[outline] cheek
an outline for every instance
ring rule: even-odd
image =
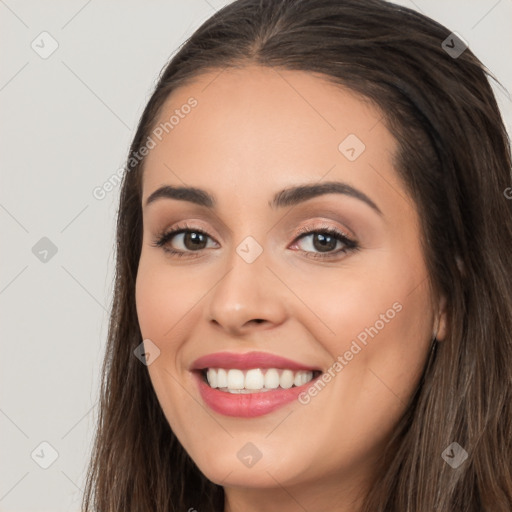
[[[354,256],[337,267],[320,267],[305,269],[279,269],[293,285],[294,295],[303,299],[300,306],[290,293],[290,304],[298,304],[293,313],[324,346],[333,358],[349,349],[352,341],[357,340],[369,347],[370,340],[384,338],[388,341],[379,345],[381,349],[399,347],[407,353],[413,339],[422,339],[431,331],[432,314],[429,300],[430,294],[420,248],[409,242],[407,253],[398,246]]]
[[[135,291],[136,307],[139,324],[143,338],[160,338],[163,333],[164,324],[167,324],[165,312],[173,311],[176,305],[172,295],[164,293],[166,288],[166,280],[165,276],[158,277],[157,273],[151,270],[149,266],[144,264],[144,260],[142,258],[138,272]]]
[[[176,330],[180,330],[181,325],[188,321],[189,316],[193,316],[193,310],[204,294],[205,286],[204,280],[196,279],[190,275],[188,270],[181,269],[173,270],[154,258],[143,254],[140,261],[137,277],[135,295],[137,314],[140,327],[143,337],[158,340],[175,338]]]
[[[151,340],[159,349],[159,356],[147,367],[153,388],[166,418],[180,439],[186,438],[186,429],[182,427],[188,425],[188,411],[197,409],[197,404],[183,386],[183,379],[189,379],[189,375],[183,375],[180,360],[183,347],[194,322],[194,309],[204,292],[204,281],[191,279],[183,269],[174,271],[158,260],[143,251],[139,265],[135,290],[136,310],[143,340]],[[192,384],[187,381],[187,386]]]
[[[391,427],[396,420],[415,389],[425,363],[431,341],[433,314],[430,305],[430,292],[419,248],[416,259],[410,250],[406,259],[398,253],[380,254],[373,261],[363,264],[364,272],[351,268],[333,275],[333,272],[317,273],[314,287],[304,279],[298,285],[296,293],[308,298],[309,311],[302,316],[302,321],[331,358],[334,385],[331,386],[333,403],[341,404],[339,408],[331,410],[330,414],[343,416],[350,411],[350,417],[359,419],[359,425],[373,427],[383,421]]]
[[[418,274],[404,275],[403,271],[394,273],[390,269],[387,275],[391,283],[398,274],[402,277],[394,285],[377,287],[365,278],[351,284],[347,280],[337,283],[339,288],[328,293],[335,283],[328,287],[316,288],[315,292],[322,296],[316,304],[312,302],[312,309],[322,317],[323,323],[311,321],[309,329],[332,359],[331,372],[333,376],[320,391],[312,393],[305,408],[309,413],[301,421],[305,434],[315,430],[318,434],[317,439],[311,441],[324,463],[335,468],[342,460],[355,461],[370,453],[385,442],[404,411],[417,386],[425,362],[430,340],[429,314],[425,307],[429,297],[427,284],[414,287]],[[330,333],[323,324],[328,325],[335,333]],[[339,431],[345,433],[339,438]],[[326,444],[322,439],[331,441]]]

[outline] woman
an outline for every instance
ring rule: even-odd
[[[412,512],[425,511],[510,511],[512,506],[512,260],[512,203],[509,199],[511,162],[508,138],[482,64],[456,35],[425,16],[380,0],[238,0],[216,13],[198,29],[166,67],[143,114],[133,142],[122,187],[118,221],[116,285],[104,371],[99,423],[84,501],[84,510],[111,511],[238,511],[309,510]]]

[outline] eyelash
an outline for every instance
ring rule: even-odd
[[[313,229],[309,228],[302,228],[295,234],[294,243],[300,239],[312,234],[322,234],[331,236],[344,244],[344,247],[334,252],[326,253],[313,253],[306,251],[300,251],[309,257],[315,259],[327,259],[358,250],[359,246],[357,242],[349,238],[342,232],[330,226],[320,226]],[[157,235],[150,246],[161,248],[172,257],[176,256],[180,258],[185,256],[190,257],[191,253],[199,253],[203,250],[193,251],[185,251],[175,250],[165,245],[176,235],[189,232],[193,232],[211,238],[205,231],[186,224],[186,223],[169,231],[164,231]],[[198,254],[191,257],[198,257]]]

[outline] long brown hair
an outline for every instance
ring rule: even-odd
[[[132,354],[142,340],[135,305],[135,283],[142,242],[141,180],[144,159],[134,158],[145,143],[168,94],[207,71],[249,64],[316,73],[371,100],[384,114],[383,121],[399,143],[394,165],[417,207],[421,221],[421,234],[432,290],[445,296],[449,327],[445,341],[434,344],[421,381],[382,458],[382,469],[364,504],[365,512],[511,512],[512,500],[512,200],[506,198],[511,182],[510,144],[489,81],[489,74],[469,48],[456,57],[442,43],[448,38],[450,48],[461,41],[449,40],[450,30],[415,11],[379,0],[236,0],[213,15],[186,42],[165,67],[142,116],[132,144],[122,185],[117,224],[117,261],[113,302],[102,380],[98,423],[82,509],[103,512],[223,511],[224,490],[204,477],[176,439],[155,396],[146,367]],[[467,451],[468,459],[454,470],[440,455],[454,441]]]

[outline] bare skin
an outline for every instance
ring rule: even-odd
[[[428,284],[416,209],[391,163],[397,143],[386,128],[377,109],[350,92],[307,73],[251,67],[207,73],[171,94],[158,122],[164,122],[192,96],[198,103],[148,154],[143,177],[143,245],[136,285],[137,311],[142,334],[160,348],[160,355],[148,368],[157,397],[176,436],[204,474],[226,490],[226,511],[355,511],[372,481],[374,463],[417,385],[434,333],[442,341],[447,324],[440,300],[434,300]],[[253,418],[228,417],[206,407],[189,370],[195,358],[220,351],[238,352],[261,351],[282,356],[335,374],[306,404],[294,401],[270,413]],[[272,208],[268,203],[283,188],[328,182],[342,182],[365,194],[381,212],[359,198],[339,193],[322,194],[288,207]],[[176,199],[160,198],[146,205],[147,198],[162,185],[197,187],[206,191],[217,200],[213,209]],[[183,226],[184,221],[189,228],[206,232],[201,250],[181,233],[167,242],[167,247],[185,253],[180,258],[152,245],[160,232]],[[250,264],[235,249],[250,235],[264,251]],[[324,228],[336,229],[358,244],[355,250],[331,237],[323,247],[317,238]],[[236,454],[250,441],[263,456],[252,468],[243,464]],[[372,325],[373,333],[352,357],[347,353]],[[338,145],[353,133],[365,146],[364,150],[354,138],[340,150]],[[332,368],[340,356],[344,362],[340,372]],[[300,236],[300,228],[308,228],[315,233]]]

